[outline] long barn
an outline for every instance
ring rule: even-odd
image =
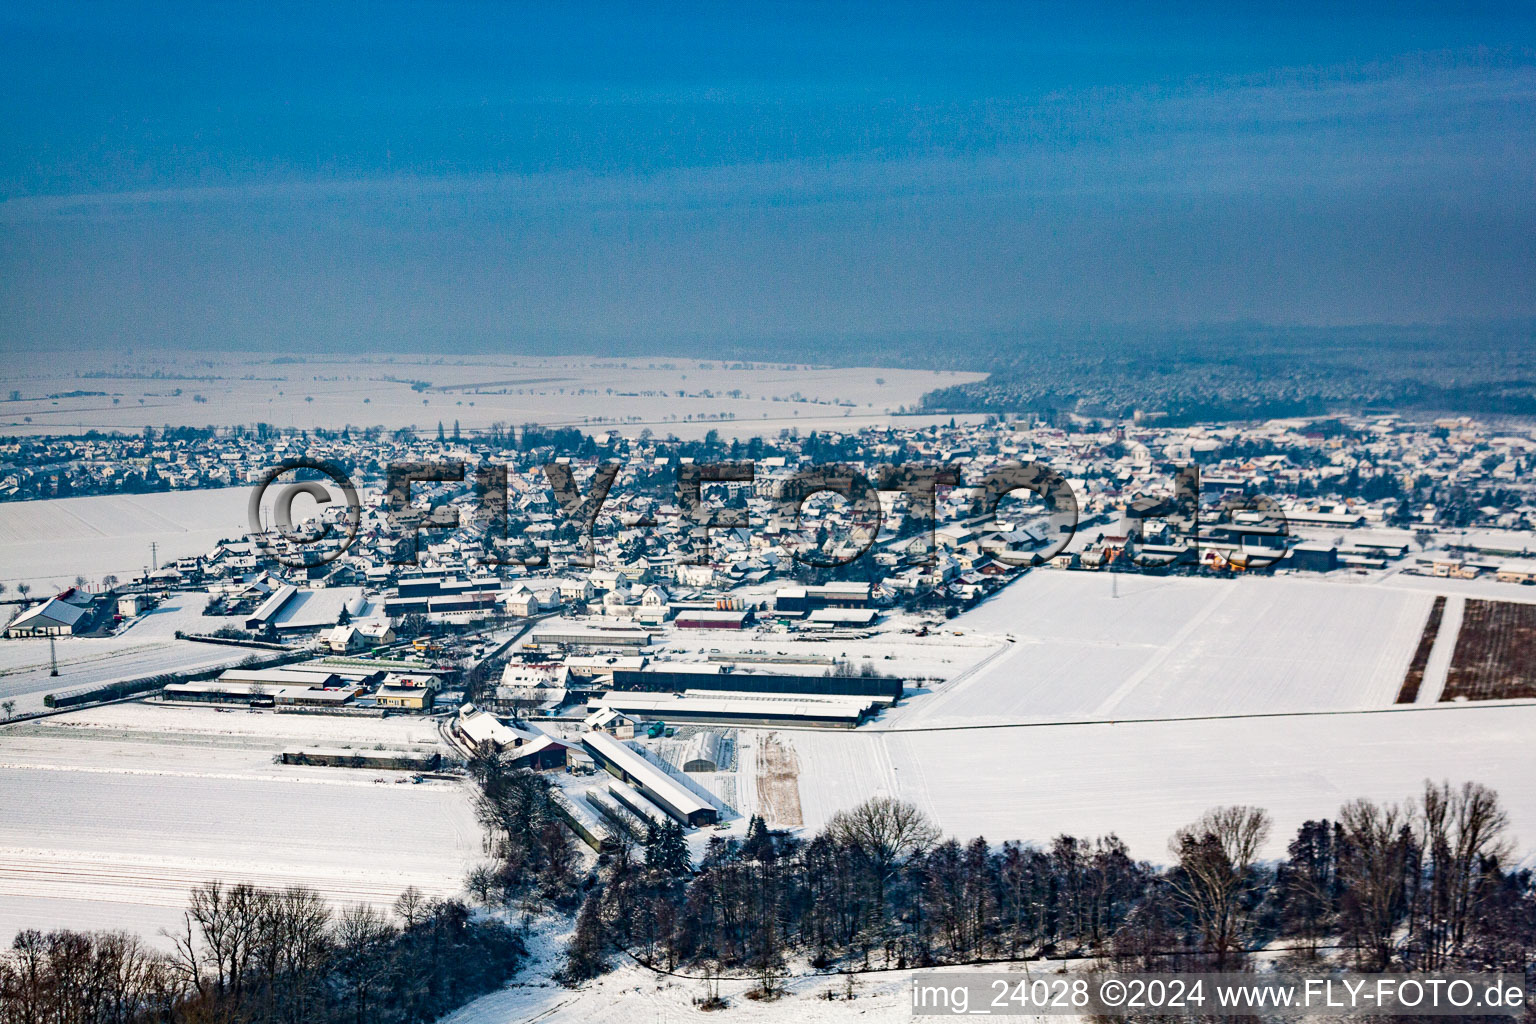
[[[582,745],[597,762],[618,778],[633,785],[674,818],[692,827],[716,823],[719,811],[671,775],[624,742],[599,732],[590,732],[582,736]]]

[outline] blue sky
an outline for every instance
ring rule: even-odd
[[[1090,324],[1415,322],[1536,315],[1536,4],[1440,11],[1427,6],[1188,6],[1173,14],[1124,5],[596,5],[176,5],[9,3],[0,15],[0,348],[82,346],[483,348],[554,336],[597,352],[608,339],[868,334]]]

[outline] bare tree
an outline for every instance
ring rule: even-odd
[[[1170,851],[1178,860],[1179,870],[1171,874],[1169,884],[1175,900],[1192,913],[1207,951],[1214,956],[1217,971],[1235,965],[1243,953],[1243,935],[1249,914],[1244,902],[1260,881],[1253,870],[1255,857],[1270,833],[1270,818],[1263,809],[1231,805],[1208,810],[1198,821],[1178,831],[1170,841]]]
[[[425,896],[417,887],[411,886],[404,890],[394,903],[393,908],[397,916],[401,918],[406,928],[413,928],[427,916],[428,910]]]
[[[1397,805],[1379,805],[1367,799],[1358,799],[1341,808],[1339,821],[1344,830],[1345,848],[1338,865],[1345,895],[1342,907],[1344,928],[1356,944],[1362,967],[1373,970],[1384,970],[1394,957],[1396,931],[1406,912],[1406,883],[1413,845],[1408,823],[1410,815]]]
[[[488,907],[494,903],[499,883],[496,870],[493,866],[482,864],[471,869],[466,876],[465,889],[480,905]]]
[[[1437,784],[1427,781],[1421,798],[1416,807],[1415,837],[1428,871],[1422,923],[1427,968],[1444,967],[1446,956],[1465,947],[1469,924],[1475,919],[1487,889],[1484,882],[1490,869],[1509,858],[1513,847],[1504,836],[1509,822],[1495,792],[1479,784],[1469,782],[1454,790],[1448,781]]]
[[[45,933],[24,929],[0,958],[0,1022],[44,1022],[106,1024],[132,1024],[153,1018],[156,1011],[175,999],[177,992],[163,957],[144,946],[135,936],[120,932],[82,933],[62,930]]]
[[[856,850],[869,864],[877,885],[878,894],[883,907],[886,888],[898,864],[908,856],[925,850],[936,842],[940,833],[929,818],[913,804],[893,798],[881,796],[872,798],[849,810],[836,812],[828,822],[827,829],[834,841]]]
[[[185,917],[187,939],[176,938],[184,969],[200,985],[204,968],[212,969],[209,980],[216,995],[230,994],[237,998],[242,994],[246,978],[255,968],[255,954],[263,919],[272,912],[273,894],[244,883],[226,887],[218,880],[193,889]]]
[[[370,906],[360,904],[342,911],[336,925],[336,966],[345,986],[346,1000],[352,1004],[355,1024],[363,1024],[370,1019],[370,1010],[381,981],[391,969],[389,958],[384,954],[395,932],[380,913]]]

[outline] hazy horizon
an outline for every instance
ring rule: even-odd
[[[473,5],[220,8],[165,4],[124,8],[13,4],[0,14],[0,349],[344,351],[657,353],[698,340],[758,341],[767,361],[784,338],[852,339],[868,347],[887,337],[1262,324],[1313,326],[1525,320],[1536,315],[1536,10],[1493,5],[1449,15],[1420,9],[1147,12],[1114,3],[1068,13],[985,5],[748,9],[602,7],[585,18],[559,9]]]

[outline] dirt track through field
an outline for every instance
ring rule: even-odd
[[[799,761],[793,749],[780,742],[776,733],[770,733],[762,738],[757,750],[756,779],[758,805],[764,819],[771,825],[785,827],[803,825],[803,820],[799,790]]]
[[[1397,704],[1411,704],[1417,701],[1431,653],[1439,633],[1446,606],[1446,598],[1442,595],[1435,598],[1415,652],[1396,700]]]

